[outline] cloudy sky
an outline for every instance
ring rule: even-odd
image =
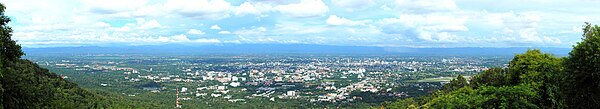
[[[14,20],[10,24],[14,30],[13,38],[26,47],[85,46],[113,46],[174,44],[196,45],[219,44],[302,44],[403,47],[568,47],[580,40],[582,22],[600,23],[600,0],[430,0],[298,0],[237,0],[233,1],[215,0],[0,0],[7,7],[6,14]]]

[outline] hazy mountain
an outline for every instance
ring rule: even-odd
[[[360,46],[343,46],[321,45],[293,44],[240,44],[218,45],[189,46],[185,45],[168,44],[170,45],[156,45],[134,46],[101,47],[97,46],[67,47],[30,48],[24,48],[25,53],[30,56],[43,55],[59,55],[82,54],[142,54],[165,55],[203,55],[226,54],[310,54],[344,55],[511,55],[525,51],[530,48],[523,47],[505,48],[482,48],[474,47],[452,48],[417,48],[395,47],[382,47]],[[571,48],[538,48],[543,51],[559,55],[567,55]]]

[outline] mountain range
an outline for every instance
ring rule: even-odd
[[[421,48],[399,47],[385,47],[363,46],[345,46],[323,45],[297,44],[239,44],[217,45],[208,45],[194,46],[175,44],[168,44],[164,45],[154,45],[132,46],[113,46],[109,47],[93,46],[65,47],[28,48],[23,48],[24,52],[29,56],[48,55],[67,55],[90,54],[136,54],[159,55],[211,55],[226,54],[230,55],[245,54],[254,54],[258,55],[265,54],[301,54],[324,55],[405,55],[409,56],[420,55],[437,56],[488,55],[498,55],[511,56],[518,53],[522,53],[529,49],[533,49],[535,48],[523,47],[495,48],[485,47],[469,47],[447,48]],[[560,56],[566,56],[572,48],[562,48],[542,47],[537,49]]]

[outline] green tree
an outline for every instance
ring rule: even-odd
[[[19,59],[23,54],[19,45],[17,45],[15,41],[11,39],[12,34],[12,30],[8,25],[9,21],[10,23],[10,18],[4,14],[4,12],[6,8],[4,4],[0,3],[0,78],[3,78],[3,75],[5,71],[4,65],[9,61],[13,61]],[[3,95],[4,90],[2,87],[1,89],[2,83],[0,83],[0,97],[4,96]],[[2,102],[2,100],[0,100],[0,102]]]
[[[117,97],[109,96],[105,96],[102,94],[96,93],[80,88],[76,84],[63,79],[54,73],[49,72],[47,69],[39,67],[38,65],[28,60],[19,59],[25,53],[23,53],[20,46],[11,38],[12,34],[12,29],[7,25],[10,21],[10,18],[5,15],[4,12],[6,8],[1,2],[0,5],[0,109],[4,108],[11,109],[34,108],[32,109],[45,108],[52,108],[56,109],[71,108],[105,108],[114,107],[116,108],[131,107],[128,103],[139,103],[137,102],[127,101]]]
[[[560,87],[563,82],[564,72],[564,68],[562,64],[563,59],[555,57],[554,55],[546,53],[542,53],[539,49],[534,49],[532,50],[528,50],[523,54],[519,54],[515,55],[514,59],[509,63],[509,72],[507,76],[511,79],[510,84],[515,85],[522,84],[526,84],[534,89],[538,92],[537,98],[533,100],[537,105],[543,108],[554,108],[563,107],[562,98],[560,92]]]
[[[411,98],[406,98],[408,99],[399,99],[395,102],[391,103],[387,103],[389,104],[386,106],[386,108],[391,109],[417,109],[419,105],[418,102]]]
[[[530,109],[540,108],[527,99],[534,98],[537,92],[528,86],[524,85],[518,85],[516,86],[507,86],[497,87],[487,86],[483,86],[477,89],[473,89],[469,87],[464,87],[443,95],[439,95],[422,106],[424,108],[434,108],[451,109],[484,108],[486,109],[499,108]]]
[[[486,69],[483,73],[476,75],[472,76],[471,80],[470,81],[470,86],[474,88],[477,88],[483,86],[505,86],[510,84],[509,81],[510,81],[508,77],[507,76],[507,69],[499,68],[491,68],[487,70]]]
[[[473,76],[469,84],[461,75],[442,87],[443,92],[437,93],[433,93],[429,98],[420,100],[425,100],[420,107],[423,108],[564,108],[563,99],[559,91],[563,82],[564,73],[563,58],[558,58],[551,54],[543,53],[540,50],[535,49],[528,50],[524,53],[515,55],[514,59],[509,64],[508,68],[491,68],[478,75]],[[395,105],[388,106],[405,107],[403,101],[397,101]]]
[[[0,4],[0,57],[2,62],[0,64],[5,66],[7,62],[12,61],[18,60],[24,54],[21,50],[21,46],[17,44],[16,45],[16,41],[12,40],[11,36],[12,36],[13,29],[7,25],[11,21],[9,17],[5,15],[4,10],[5,12],[6,7],[1,3]]]
[[[444,92],[448,92],[468,86],[468,84],[466,80],[462,75],[458,75],[456,79],[451,80],[449,83],[443,85],[442,89]]]
[[[558,58],[551,54],[546,53],[542,53],[539,49],[534,49],[532,50],[528,50],[523,54],[519,54],[515,55],[514,59],[509,63],[509,75],[512,84],[529,83],[536,85],[542,84],[542,83],[545,78],[546,74],[549,74],[546,76],[553,76],[550,74],[554,74],[563,71],[563,68],[561,64],[562,60]]]
[[[600,27],[596,25],[592,25],[586,22],[583,29],[583,36],[582,41],[577,43],[573,48],[565,62],[565,66],[567,71],[567,78],[568,84],[564,91],[568,98],[566,99],[568,107],[569,108],[587,109],[600,108]]]

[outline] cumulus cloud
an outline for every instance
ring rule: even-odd
[[[88,0],[74,2],[70,0],[7,0],[2,2],[8,7],[5,14],[13,19],[10,25],[14,31],[13,37],[25,46],[88,45],[112,43],[133,44],[192,43],[206,42],[215,43],[223,42],[228,43],[294,43],[350,45],[428,47],[449,46],[492,46],[496,47],[515,46],[552,46],[569,47],[572,43],[580,40],[581,31],[580,25],[586,21],[599,23],[600,15],[579,13],[598,13],[594,8],[598,1],[587,1],[583,3],[523,1],[529,3],[539,3],[537,7],[513,6],[504,5],[512,1],[478,1],[479,5],[464,4],[450,0],[391,0],[387,1],[365,0],[334,0],[330,1],[314,0],[253,0],[230,2],[223,0],[166,0],[162,1],[136,0],[119,1],[111,0],[98,1]],[[564,8],[553,10],[542,9],[538,7],[564,5]],[[187,36],[200,36],[207,39],[197,39]],[[231,34],[226,37],[214,37],[222,34]],[[489,5],[497,2],[503,5]],[[211,24],[206,26],[197,24]]]
[[[187,37],[187,36],[183,34],[178,34],[180,35],[176,35],[168,37],[160,36],[157,38],[151,38],[148,40],[147,41],[151,42],[168,43],[220,43],[221,41],[217,39],[196,39],[192,40]]]
[[[372,6],[376,4],[375,3],[373,0],[333,0],[330,2],[336,6],[343,8],[348,11],[353,11],[357,9],[364,9]]]
[[[443,11],[456,10],[457,8],[456,3],[452,0],[396,0],[394,3],[396,9],[398,9],[406,12],[423,13],[428,12]]]
[[[260,27],[256,29],[259,31],[260,31],[264,32],[268,30],[264,27]]]
[[[237,30],[239,31],[234,31],[233,34],[235,34],[245,36],[257,36],[261,35],[260,36],[264,35],[267,30],[265,27],[260,27],[256,28],[248,29]]]
[[[218,32],[218,34],[231,34],[231,32],[229,31],[222,31]]]
[[[187,32],[187,34],[198,35],[202,35],[206,33],[200,30],[195,29],[191,29]]]
[[[192,42],[199,43],[221,43],[221,41],[217,39],[194,39],[196,40],[192,40]]]
[[[131,31],[131,28],[127,26],[122,26],[124,27],[112,28],[109,30],[113,30],[119,32],[127,32]]]
[[[470,30],[465,26],[466,19],[468,18],[448,15],[433,14],[421,15],[408,14],[404,14],[397,18],[388,18],[378,21],[378,25],[382,30],[382,32],[389,34],[399,34],[405,37],[412,37],[423,40],[427,41],[440,42],[456,42],[460,40],[453,32],[462,32]]]
[[[222,0],[168,0],[165,4],[165,9],[182,16],[194,18],[211,19],[220,19],[224,18],[229,17],[230,8],[232,8],[231,4],[229,2]]]
[[[295,17],[311,17],[324,16],[329,10],[328,6],[322,1],[320,0],[301,0],[299,3],[283,5],[275,6],[274,9],[286,15],[292,16]]]
[[[162,41],[167,42],[188,42],[191,40],[189,39],[188,39],[186,35],[180,34],[178,35],[172,36],[169,38],[162,38]]]
[[[514,42],[524,43],[547,44],[556,44],[561,43],[561,40],[557,38],[542,35],[538,32],[539,24],[541,20],[541,16],[531,13],[521,13],[508,12],[504,13],[486,13],[479,17],[485,18],[481,24],[487,24],[491,28],[498,29],[496,32],[502,37],[501,40],[506,40]]]
[[[370,20],[367,20],[355,21],[341,17],[339,17],[335,15],[330,15],[326,21],[327,24],[331,25],[340,26],[340,25],[349,26],[366,25],[366,23],[370,22]]]
[[[217,25],[214,25],[210,27],[210,29],[217,30],[221,30],[221,27]]]
[[[236,7],[234,13],[237,16],[243,16],[248,14],[253,15],[261,15],[264,13],[269,12],[271,11],[273,7],[272,6],[268,4],[258,3],[253,4],[249,2],[245,2],[241,4],[239,5],[241,6]]]
[[[97,27],[103,28],[107,27],[111,27],[111,25],[105,22],[98,22],[96,23],[92,26]]]
[[[83,0],[82,3],[87,7],[88,11],[96,13],[105,14],[111,14],[134,10],[141,7],[145,6],[147,2],[147,0],[128,0],[124,1],[120,0]]]
[[[168,13],[167,10],[164,10],[164,5],[160,3],[151,4],[146,0],[129,0],[125,1],[113,0],[82,0],[82,7],[78,7],[72,10],[76,13],[81,13],[86,12],[89,14],[100,14],[103,16],[97,16],[104,18],[126,18],[135,17],[139,18],[144,17],[158,17],[166,15]]]
[[[139,20],[138,21],[139,27],[137,28],[142,29],[151,29],[160,28],[162,25],[156,20],[144,21],[146,20],[141,19]]]
[[[382,5],[380,8],[386,11],[391,10],[393,10],[387,5]]]
[[[28,36],[26,37],[22,37],[16,40],[23,40],[25,41],[20,43],[27,46],[62,46],[76,45],[101,44],[113,43],[132,44],[155,44],[178,43],[221,43],[221,41],[217,39],[202,39],[204,38],[196,39],[190,39],[185,35],[182,34],[170,36],[162,36],[152,37],[148,36],[138,37],[132,37],[122,36],[125,34],[109,34],[105,33],[99,34],[92,33],[78,34],[72,34],[66,35],[56,39],[50,40],[40,40],[35,38],[42,38],[46,39],[50,37],[47,33],[36,32],[28,33],[17,32],[16,35],[23,36]]]
[[[257,9],[251,4],[247,2],[245,2],[240,5],[240,6],[236,8],[235,15],[242,16],[240,15],[250,14],[254,14],[259,15],[261,12]]]
[[[328,28],[321,26],[308,26],[297,24],[293,24],[285,23],[283,24],[276,24],[275,26],[275,30],[272,30],[276,33],[281,34],[314,34],[321,33],[328,29]]]
[[[424,27],[424,29],[435,31],[468,31],[468,29],[465,25],[465,22],[468,20],[467,17],[450,15],[440,14],[403,14],[399,16],[401,17],[395,18],[387,18],[380,20],[380,23],[385,24],[401,23],[407,26],[414,27]]]

